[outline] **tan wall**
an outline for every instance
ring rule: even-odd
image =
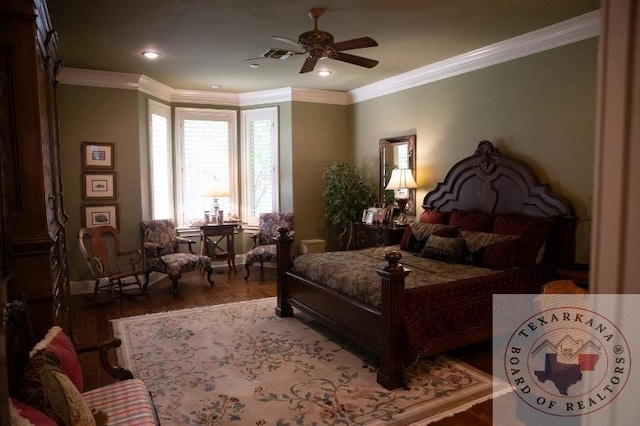
[[[584,41],[386,96],[353,105],[353,123],[357,164],[377,176],[378,158],[378,140],[383,137],[408,134],[413,129],[417,135],[417,200],[420,204],[424,195],[440,181],[455,162],[473,153],[478,141],[485,139],[492,141],[503,153],[513,155],[531,165],[542,181],[550,183],[552,188],[573,202],[579,217],[577,262],[588,262],[592,193],[596,91],[597,39]]]
[[[83,226],[82,206],[88,204],[81,199],[81,145],[83,141],[115,143],[116,200],[104,203],[118,203],[118,226],[121,231],[121,244],[123,249],[139,247],[139,223],[141,216],[140,160],[138,106],[138,91],[61,85],[58,92],[58,99],[65,206],[69,219],[67,230],[70,254],[70,280],[76,280],[82,277],[89,278],[89,272],[80,254],[77,242],[77,231]]]
[[[292,113],[293,166],[292,170],[293,182],[293,208],[295,215],[296,241],[320,238],[327,240],[327,244],[331,247],[334,237],[326,225],[325,216],[325,203],[322,197],[324,186],[322,177],[328,165],[337,162],[353,163],[353,153],[349,110],[347,106],[293,102]]]

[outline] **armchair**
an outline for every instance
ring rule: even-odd
[[[178,236],[173,221],[168,219],[144,221],[140,223],[143,242],[143,249],[145,257],[145,275],[148,284],[150,272],[155,271],[160,272],[168,275],[172,283],[174,296],[178,294],[177,285],[182,273],[203,270],[207,272],[207,281],[213,287],[211,260],[208,256],[195,254],[192,247],[195,241]],[[187,245],[188,253],[180,252],[180,245]]]
[[[120,247],[119,231],[111,226],[100,226],[88,228],[80,228],[78,235],[79,246],[94,281],[94,287],[93,300],[97,300],[98,291],[109,291],[112,299],[116,289],[119,295],[135,296],[143,294],[146,289],[146,284],[142,285],[139,276],[144,272],[140,265],[142,259],[140,249],[134,249],[121,252]],[[122,257],[127,257],[129,268],[122,268],[120,262]],[[138,287],[134,292],[127,291],[125,287]]]
[[[293,213],[261,213],[259,219],[259,232],[251,236],[253,240],[253,248],[245,254],[245,266],[246,274],[244,279],[248,280],[250,273],[250,266],[259,261],[262,277],[264,262],[277,262],[277,252],[275,243],[272,239],[278,235],[277,229],[281,227],[286,227],[292,234],[294,225],[294,217]]]
[[[13,424],[34,424],[41,425],[64,424],[137,425],[159,425],[156,410],[149,392],[144,382],[134,378],[129,370],[112,363],[112,351],[121,345],[120,339],[113,338],[104,342],[80,348],[75,346],[72,339],[58,326],[52,327],[37,344],[31,328],[26,303],[23,298],[5,304],[3,310],[3,325],[7,332],[6,359],[8,365],[9,407]],[[97,352],[102,366],[116,382],[86,391],[79,354]]]

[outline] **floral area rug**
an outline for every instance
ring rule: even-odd
[[[119,362],[131,370],[135,377],[144,380],[152,395],[162,425],[355,425],[424,424],[465,409],[492,396],[492,377],[459,361],[443,356],[421,361],[407,370],[409,389],[387,390],[376,383],[375,360],[297,311],[294,318],[279,318],[274,313],[276,302],[275,297],[251,301],[130,317],[113,321],[114,334],[124,342],[118,353]]]

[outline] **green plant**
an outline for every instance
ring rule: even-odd
[[[326,202],[326,211],[325,216],[330,223],[340,229],[339,240],[339,248],[350,249],[353,233],[353,221],[360,221],[363,210],[370,206],[375,197],[372,184],[359,175],[356,167],[342,163],[334,163],[328,167],[323,176],[325,184],[323,195]],[[342,243],[348,233],[346,244]]]

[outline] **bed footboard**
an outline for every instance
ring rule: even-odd
[[[292,255],[291,250],[293,239],[288,236],[286,230],[281,230],[277,239],[277,305],[274,312],[280,317],[293,316],[293,307],[302,311],[336,331],[342,334],[358,345],[380,356],[377,377],[378,383],[390,390],[404,385],[403,376],[404,367],[401,338],[404,316],[404,279],[410,271],[398,263],[402,255],[398,252],[389,252],[386,256],[389,265],[376,271],[381,278],[382,300],[380,310],[367,306],[299,276],[292,272]]]

